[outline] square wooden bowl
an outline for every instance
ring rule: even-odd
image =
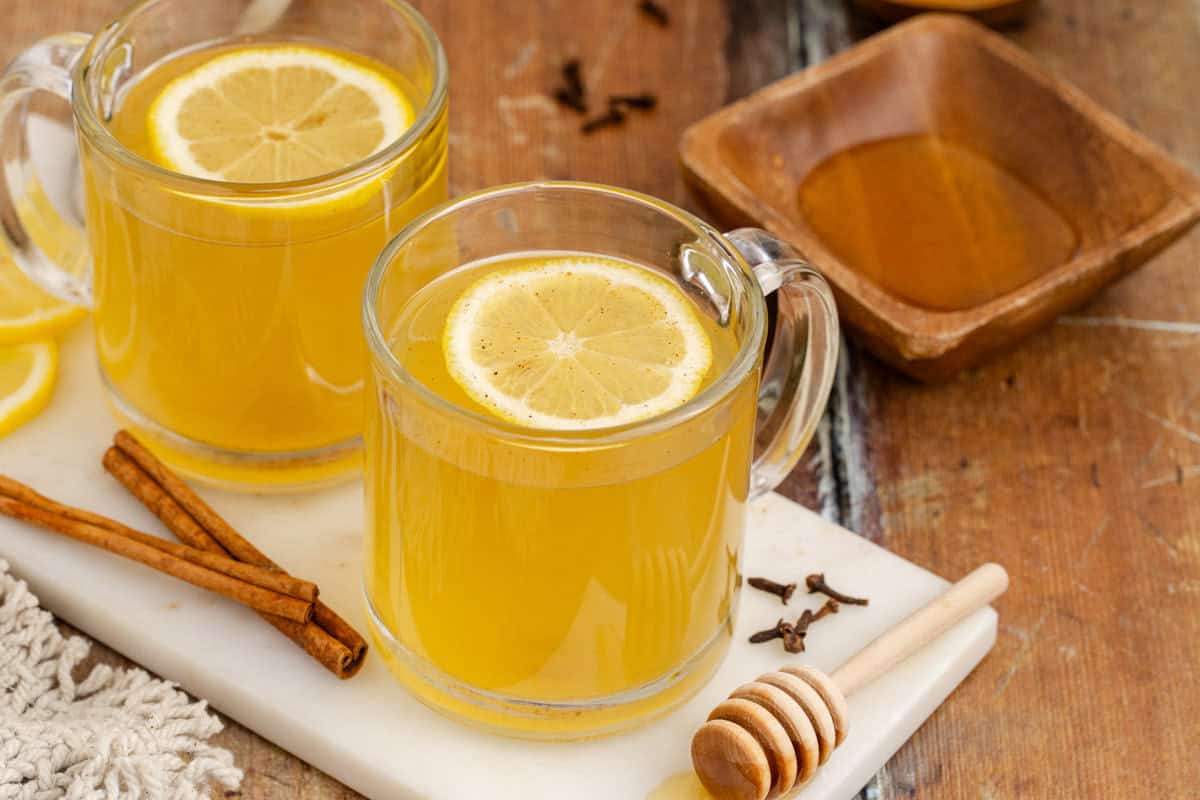
[[[854,334],[883,359],[920,380],[938,380],[1010,346],[1063,313],[1080,306],[1105,285],[1136,268],[1186,232],[1200,218],[1200,179],[1066,82],[1051,76],[1023,51],[977,23],[951,15],[924,15],[895,27],[819,65],[778,82],[698,122],[685,132],[680,149],[685,176],[724,224],[762,226],[795,245],[834,285],[843,319]],[[810,171],[829,156],[865,142],[927,132],[982,154],[1053,202],[1078,235],[1078,246],[1070,259],[1007,294],[963,311],[930,310],[901,300],[842,262],[806,223],[800,212],[800,185]]]

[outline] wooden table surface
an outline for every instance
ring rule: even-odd
[[[825,428],[785,491],[907,558],[951,578],[988,559],[1010,569],[1013,589],[1000,603],[1000,637],[994,652],[868,786],[867,797],[1196,797],[1200,782],[1200,469],[1200,236],[1194,233],[1139,272],[1010,354],[937,387],[915,385],[851,346],[845,359]],[[452,65],[452,171],[455,191],[533,177],[578,178],[627,185],[695,208],[679,178],[675,149],[682,128],[724,103],[872,33],[871,24],[848,14],[841,0],[660,0],[673,14],[670,28],[658,28],[637,13],[635,0],[540,0],[536,2],[418,1],[443,39]],[[1200,165],[1200,7],[1192,0],[1044,0],[1026,26],[1007,32],[1013,40],[1193,167]],[[232,722],[219,739],[248,771],[242,795],[249,798],[343,798],[355,794]],[[575,119],[546,99],[562,60],[580,56],[595,94],[653,90],[663,98],[659,111],[632,119],[624,130],[581,136]],[[9,58],[39,35],[66,29],[97,30],[126,0],[7,0],[1,57]],[[98,657],[120,664],[120,657],[96,647]]]

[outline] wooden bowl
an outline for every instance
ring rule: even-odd
[[[951,12],[965,14],[989,25],[1002,25],[1023,19],[1033,7],[1035,0],[854,0],[856,5],[873,14],[886,20],[896,21],[924,12]]]
[[[920,380],[939,380],[1009,346],[1084,302],[1111,281],[1135,269],[1187,231],[1200,217],[1200,181],[1159,149],[1067,83],[1048,74],[1033,59],[999,35],[958,15],[925,15],[895,27],[823,63],[767,87],[691,126],[682,137],[681,154],[685,176],[725,225],[760,225],[794,244],[833,283],[847,328],[883,359]],[[810,171],[831,155],[868,142],[925,132],[980,152],[1049,199],[1078,235],[1073,255],[1013,291],[965,310],[933,311],[898,298],[840,260],[800,214],[800,185]]]

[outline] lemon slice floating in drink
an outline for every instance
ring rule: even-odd
[[[690,301],[670,282],[646,270],[608,259],[564,256],[530,266],[495,272],[472,284],[453,305],[444,330],[443,351],[449,373],[471,398],[502,419],[529,427],[559,430],[579,430],[622,425],[663,413],[688,402],[698,392],[713,360],[711,342]]]
[[[400,138],[415,118],[410,102],[392,80],[369,67],[320,48],[305,46],[245,47],[210,60],[168,84],[149,110],[150,138],[159,161],[173,170],[195,177],[244,183],[286,182],[316,177],[345,167],[372,156]]]
[[[19,345],[0,346],[0,436],[7,434],[39,413],[48,403],[52,394],[57,370],[57,350],[53,341],[42,341]]]

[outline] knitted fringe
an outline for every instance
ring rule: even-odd
[[[98,665],[80,682],[73,675],[91,647],[81,636],[65,639],[24,583],[8,575],[8,564],[0,558],[0,800],[203,800],[210,797],[214,786],[237,790],[243,776],[228,751],[205,743],[222,725],[203,702],[193,702],[173,684],[152,678],[141,669],[125,670]]]

